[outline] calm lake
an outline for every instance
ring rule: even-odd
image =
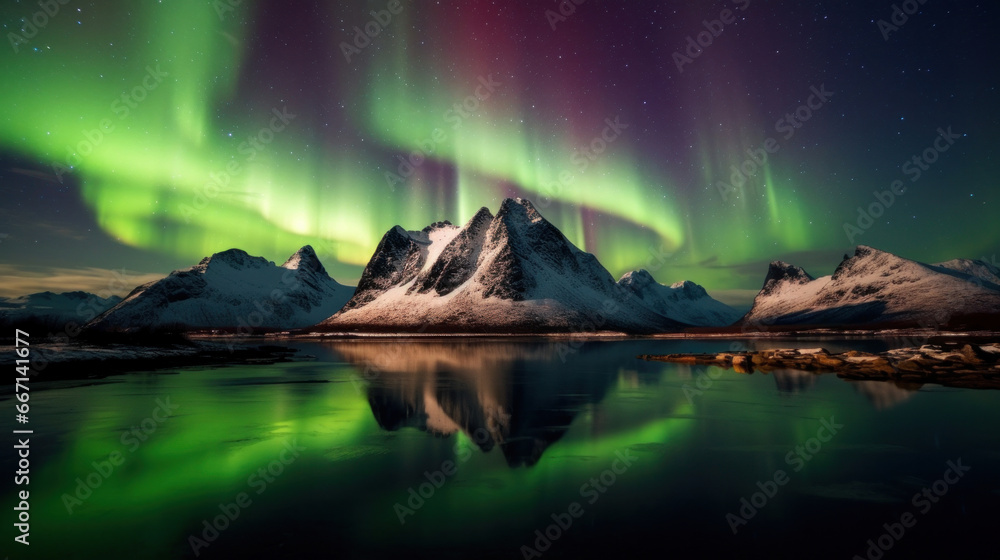
[[[12,484],[3,488],[7,514],[5,554],[13,558],[707,558],[994,558],[1000,495],[1000,392],[845,380],[792,371],[747,375],[711,368],[639,361],[636,354],[729,351],[732,341],[650,340],[571,341],[511,339],[285,342],[314,359],[267,365],[177,369],[112,377],[92,384],[80,382],[44,389],[43,374],[31,382],[31,549],[13,543]],[[799,340],[747,342],[749,349],[785,347],[880,350],[895,346],[893,340]],[[5,474],[17,470],[10,450],[1,457]],[[3,406],[13,408],[9,392]]]

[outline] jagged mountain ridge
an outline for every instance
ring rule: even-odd
[[[207,257],[191,268],[175,271],[165,278],[137,287],[123,301],[88,324],[87,330],[106,332],[133,332],[147,330],[162,330],[239,329],[246,332],[255,329],[290,329],[310,326],[338,311],[353,294],[353,290],[334,281],[327,273],[311,246],[306,246],[293,254],[281,267],[261,257],[254,257],[239,249],[232,249]]]
[[[638,270],[624,274],[618,283],[633,294],[652,310],[666,317],[684,323],[697,326],[729,326],[741,318],[740,312],[710,297],[703,287],[693,282],[687,281],[678,282],[670,286],[657,283],[647,270]]]
[[[779,261],[771,263],[764,285],[754,301],[753,308],[740,320],[744,324],[775,325],[843,325],[889,323],[905,323],[914,326],[937,326],[965,317],[1000,314],[1000,287],[963,272],[917,262],[866,246],[858,246],[854,256],[842,261],[833,275],[814,279],[802,269]]]
[[[1000,287],[1000,268],[990,263],[983,260],[961,259],[955,259],[950,261],[939,263],[934,266],[968,275],[973,277]]]
[[[505,199],[495,217],[484,207],[462,227],[441,221],[419,231],[407,231],[397,225],[384,235],[361,278],[355,295],[342,311],[320,325],[322,329],[447,332],[590,332],[595,331],[656,332],[679,328],[683,326],[650,310],[617,283],[593,255],[579,250],[526,199]]]

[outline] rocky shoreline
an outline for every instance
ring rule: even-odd
[[[857,351],[833,354],[822,348],[804,349],[776,349],[753,352],[726,352],[714,354],[639,355],[638,359],[697,365],[712,365],[748,374],[758,371],[766,373],[776,370],[790,369],[819,373],[833,372],[844,379],[869,380],[889,380],[910,383],[933,383],[948,386],[969,388],[1000,389],[1000,343],[976,345],[965,343],[946,343],[938,345],[924,345],[918,348],[903,348],[877,354]]]

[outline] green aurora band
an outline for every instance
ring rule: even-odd
[[[132,8],[133,14],[59,14],[15,56],[4,55],[12,75],[34,77],[30,87],[5,89],[2,101],[10,112],[0,131],[3,147],[48,162],[63,181],[75,181],[100,227],[124,244],[193,260],[232,247],[278,259],[309,243],[315,246],[332,274],[345,282],[356,279],[384,232],[397,223],[412,230],[442,219],[463,224],[482,206],[494,206],[499,198],[515,193],[529,197],[577,246],[596,254],[615,276],[650,263],[650,254],[676,254],[664,265],[686,267],[715,257],[717,267],[685,269],[685,277],[721,290],[742,287],[724,267],[806,248],[831,248],[813,236],[805,205],[792,182],[772,160],[757,175],[764,183],[762,196],[738,196],[724,202],[715,185],[746,159],[745,150],[763,139],[700,133],[695,151],[701,161],[703,193],[681,197],[678,180],[654,165],[645,165],[637,143],[626,129],[584,171],[574,164],[577,151],[599,138],[606,122],[597,119],[575,129],[558,120],[543,122],[528,118],[519,98],[526,85],[482,62],[466,74],[446,71],[447,59],[423,60],[412,47],[412,29],[434,12],[405,9],[350,70],[365,80],[343,79],[339,87],[350,120],[356,141],[329,146],[308,108],[256,97],[252,110],[240,113],[232,107],[252,54],[245,41],[254,24],[255,5],[247,3],[220,18],[210,3],[187,0]],[[431,144],[427,160],[396,185],[386,178],[399,173],[401,159]],[[422,36],[421,52],[447,48],[446,39]],[[474,97],[478,87],[491,77],[500,84],[482,100]],[[453,106],[471,100],[467,116],[457,117]],[[706,110],[717,122],[721,101]],[[734,115],[749,113],[741,108],[728,109]],[[274,121],[279,112],[295,118]],[[666,283],[681,279],[659,274]],[[346,64],[338,55],[330,64]]]

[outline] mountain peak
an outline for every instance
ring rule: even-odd
[[[529,200],[520,198],[506,198],[501,204],[500,210],[497,212],[496,218],[505,222],[509,222],[512,218],[519,222],[532,223],[538,222],[545,219],[537,210]]]
[[[856,248],[854,256],[842,261],[835,270],[833,278],[838,279],[846,275],[856,274],[866,270],[872,270],[890,266],[894,271],[906,263],[914,263],[897,255],[865,245],[860,245]]]
[[[649,309],[667,318],[683,323],[700,326],[725,326],[733,323],[741,316],[735,310],[710,297],[704,288],[692,281],[681,281],[669,286],[659,284],[647,270],[641,269],[624,274],[617,284],[636,297]]]
[[[452,227],[453,225],[450,221],[446,220],[442,220],[429,225],[421,230],[423,232],[428,234],[436,230],[448,227]]]
[[[787,284],[798,285],[805,284],[815,279],[802,268],[782,261],[773,261],[770,264],[761,293],[765,294],[769,294],[777,290],[782,286]]]
[[[652,275],[645,269],[638,269],[626,273],[619,279],[618,283],[623,286],[628,287],[630,286],[643,287],[656,283],[656,282]]]
[[[214,265],[226,265],[232,268],[239,269],[251,267],[258,268],[270,263],[262,257],[254,257],[240,249],[233,248],[225,251],[220,252],[204,258],[198,264],[206,270]]]
[[[282,267],[291,270],[307,270],[323,274],[327,273],[314,250],[309,244],[300,249],[286,260]]]
[[[704,287],[694,282],[685,280],[673,284],[670,287],[678,292],[688,299],[698,299],[709,296]]]
[[[881,250],[865,245],[857,245],[855,253],[855,257],[864,257],[882,254],[890,254]]]
[[[492,221],[494,217],[491,211],[486,207],[481,207],[472,218],[468,222],[465,227],[468,227],[473,224],[479,224],[488,223]]]
[[[232,329],[242,333],[257,329],[281,329],[300,328],[315,324],[339,310],[355,290],[337,283],[326,274],[313,248],[307,245],[296,252],[280,267],[263,257],[255,257],[238,248],[224,251],[205,258],[195,267],[174,271],[164,278],[138,287],[124,300],[88,323],[86,328],[94,332],[134,332],[166,330],[175,331],[210,329]]]
[[[988,281],[970,281],[971,275],[955,262],[956,269],[925,264],[867,246],[857,246],[854,256],[842,260],[833,275],[813,280],[801,269],[779,262],[773,263],[764,287],[755,299],[753,309],[743,318],[747,324],[814,325],[885,324],[928,327],[944,324],[978,324],[986,316],[1000,314],[1000,292]]]
[[[768,272],[765,281],[765,285],[770,281],[778,282],[787,281],[799,284],[813,280],[813,277],[806,272],[803,268],[781,261],[774,261],[770,263]]]
[[[657,332],[679,327],[679,323],[648,309],[627,292],[619,290],[609,272],[593,256],[578,249],[526,199],[504,199],[495,217],[484,207],[462,227],[410,233],[405,240],[397,228],[386,234],[363,273],[356,294],[341,312],[323,323],[323,327],[356,330],[463,332],[513,333],[518,332],[573,332],[589,328],[596,331]],[[612,304],[612,311],[600,311]]]

